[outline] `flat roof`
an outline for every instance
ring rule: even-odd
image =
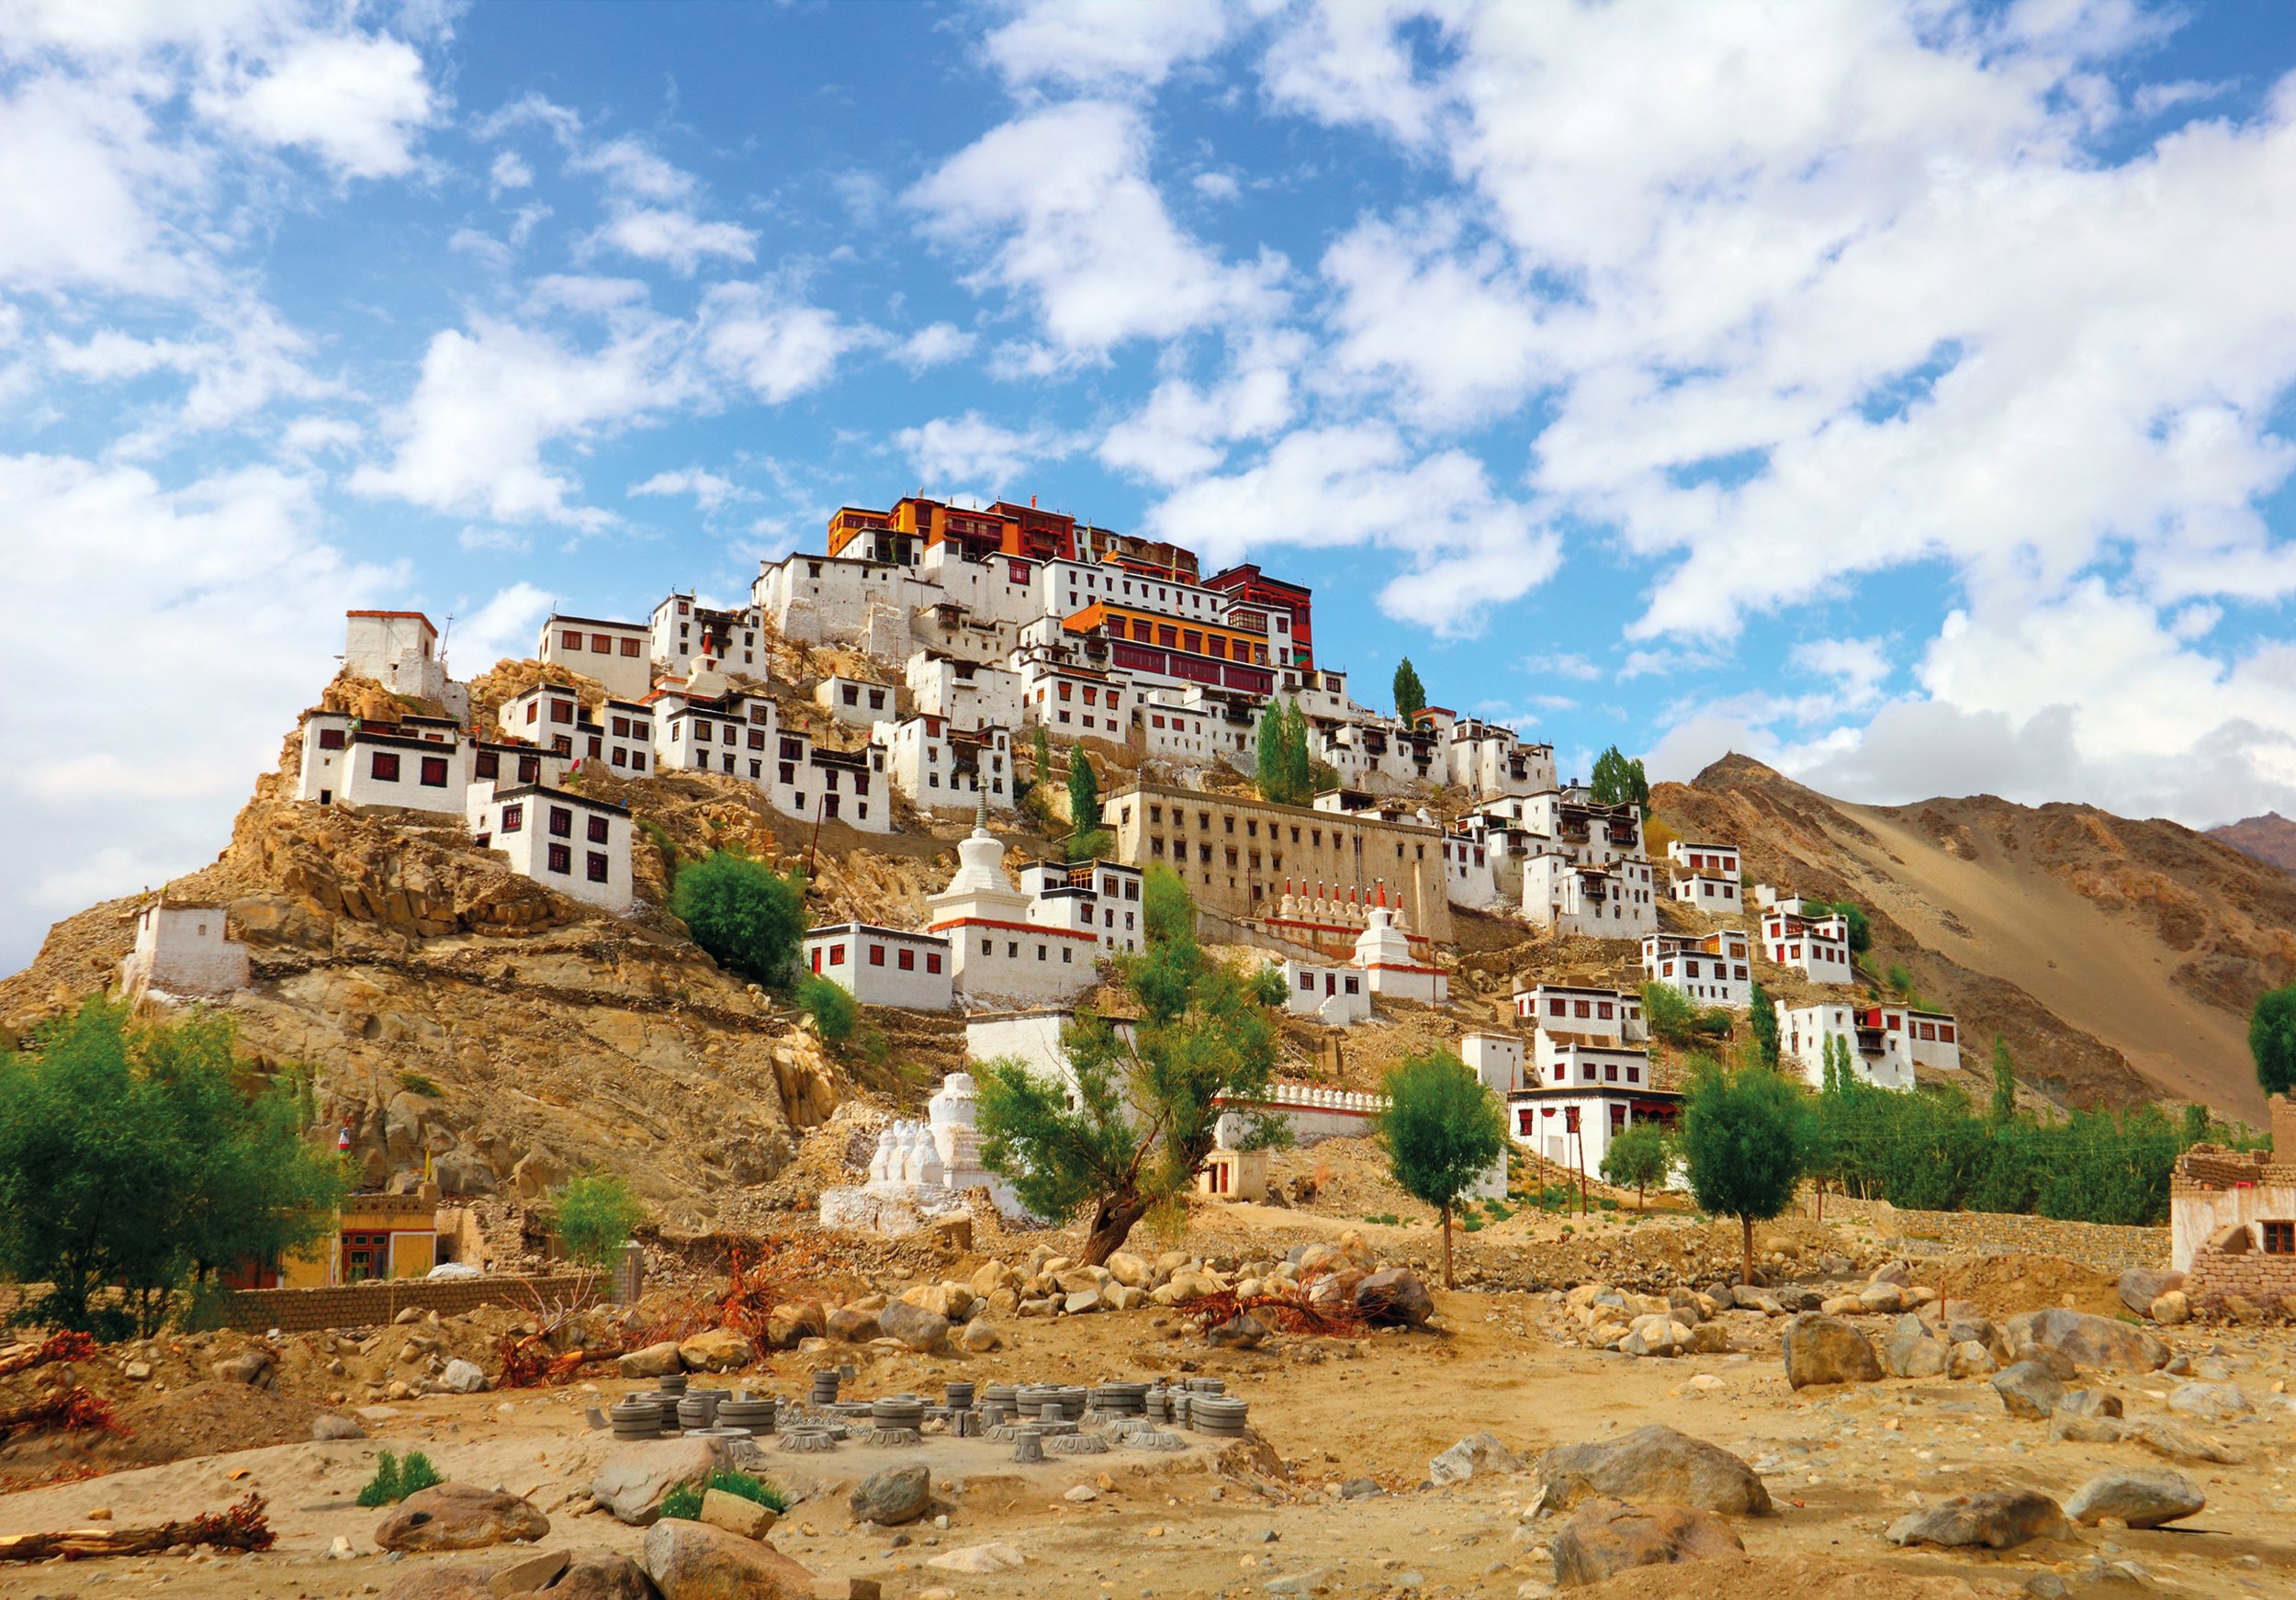
[[[529,795],[566,801],[591,809],[603,811],[625,817],[631,815],[628,807],[615,803],[539,783],[519,785],[507,790],[496,789],[490,797],[497,803]]]
[[[834,924],[817,925],[807,930],[804,937],[807,941],[834,934],[854,935],[866,932],[897,939],[946,945],[949,941],[947,936],[917,930],[899,930],[884,926],[856,921]]]
[[[606,620],[554,613],[546,622],[545,625],[559,623],[578,623],[587,626],[615,628],[641,632],[650,632],[650,624],[641,624]]]
[[[435,634],[437,630],[425,614],[417,611],[373,610],[350,610],[345,613],[346,617],[367,617],[389,619],[411,618],[422,622],[426,628]]]

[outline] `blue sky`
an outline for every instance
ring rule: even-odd
[[[0,960],[27,958],[53,917],[202,863],[331,667],[346,606],[411,605],[451,617],[457,670],[528,650],[546,608],[639,616],[672,584],[729,598],[844,502],[1020,494],[1310,581],[1322,654],[1375,703],[1407,652],[1439,702],[1515,721],[1580,772],[1614,740],[1676,778],[1736,748],[1852,799],[1989,792],[2212,823],[2296,802],[2292,386],[2296,379],[2296,9],[2275,4],[1512,4],[1195,0],[1048,6],[86,6],[0,0],[0,541],[9,550]]]

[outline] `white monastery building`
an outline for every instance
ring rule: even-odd
[[[554,614],[542,624],[536,656],[546,664],[559,666],[598,682],[611,697],[641,701],[653,686],[652,629],[649,625],[605,621]]]
[[[632,902],[631,844],[633,827],[628,809],[613,803],[540,784],[501,786],[482,782],[469,790],[468,823],[478,848],[501,851],[516,873],[617,916],[628,911]]]
[[[120,963],[118,974],[122,995],[132,1002],[151,993],[170,997],[218,997],[246,987],[252,979],[248,947],[229,936],[225,907],[205,903],[168,903],[163,896],[154,897],[137,914],[134,948]]]
[[[1893,1006],[1826,1003],[1791,1008],[1782,1000],[1776,1006],[1782,1058],[1796,1062],[1812,1087],[1824,1087],[1825,1041],[1838,1038],[1849,1043],[1851,1069],[1858,1078],[1892,1090],[1910,1090],[1916,1083],[1916,1066],[1958,1071],[1960,1061],[1957,1025],[1949,1015]]]
[[[1642,969],[1647,978],[1676,990],[1694,1002],[1743,1010],[1752,1002],[1749,935],[1736,929],[1725,929],[1702,936],[1650,934],[1642,941]]]
[[[1848,985],[1855,981],[1848,918],[1837,912],[1816,918],[1805,915],[1799,896],[1782,899],[1761,913],[1760,923],[1766,960],[1798,972],[1815,984]]]
[[[950,963],[950,940],[940,935],[896,930],[855,921],[815,928],[807,931],[803,945],[805,964],[813,975],[840,985],[862,1004],[929,1010],[947,1010],[954,1004],[953,977]]]

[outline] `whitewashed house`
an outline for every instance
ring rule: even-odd
[[[304,715],[296,798],[321,804],[395,807],[461,815],[471,766],[469,746],[451,731],[451,724],[365,724],[344,713],[311,712]],[[406,731],[411,726],[423,727],[421,733]]]
[[[860,1003],[923,1010],[947,1010],[954,1004],[949,939],[936,934],[897,930],[855,921],[809,929],[803,942],[804,959],[809,971],[847,989]]]
[[[168,997],[216,997],[247,987],[251,980],[250,956],[245,944],[230,937],[225,907],[210,903],[167,902],[163,895],[152,897],[137,915],[134,945],[118,967],[121,994],[132,1003],[151,993]]]
[[[1469,718],[1449,724],[1445,747],[1447,782],[1477,794],[1522,795],[1555,789],[1557,782],[1552,746],[1522,741],[1511,728]]]
[[[1002,726],[985,726],[969,731],[960,730],[940,715],[919,715],[877,724],[872,741],[882,751],[893,787],[922,811],[974,810],[984,794],[992,811],[1009,814],[1017,803],[1017,786],[1012,768],[1009,733]]]
[[[1329,1025],[1345,1027],[1368,1019],[1372,1013],[1369,991],[1365,982],[1366,975],[1351,964],[1318,963],[1287,959],[1279,968],[1285,985],[1287,1010],[1297,1015],[1313,1017]]]
[[[1962,1065],[1956,1020],[1949,1014],[1910,1008],[1904,1012],[1910,1056],[1916,1067],[1930,1067],[1937,1070],[1958,1071]]]
[[[536,657],[546,664],[557,665],[598,682],[610,696],[625,700],[642,700],[651,689],[653,677],[653,629],[651,625],[607,621],[554,614],[542,624]]]
[[[851,726],[868,727],[896,715],[898,705],[897,691],[882,682],[835,672],[816,685],[812,698],[829,716]]]
[[[1674,900],[1715,915],[1736,915],[1743,909],[1739,881],[1734,878],[1715,877],[1701,873],[1684,876],[1677,875],[1671,880],[1670,892]]]
[[[1019,674],[1006,668],[918,649],[907,658],[905,677],[917,713],[944,718],[952,728],[964,732],[990,726],[1008,729],[1022,726],[1022,683]]]
[[[460,716],[467,711],[467,691],[449,680],[437,631],[423,613],[411,611],[356,610],[346,612],[346,644],[343,660],[349,670],[375,681],[392,693],[440,704],[451,715]]]
[[[1858,1079],[1892,1090],[1908,1091],[1915,1086],[1915,1063],[1903,1008],[1832,1002],[1791,1008],[1783,1000],[1774,1002],[1782,1060],[1795,1063],[1812,1087],[1823,1088],[1825,1046],[1829,1038],[1847,1042],[1851,1069]]]
[[[1041,918],[1039,898],[1014,887],[1002,864],[1003,846],[987,831],[985,817],[959,846],[960,866],[945,890],[928,898],[928,931],[948,937],[955,991],[967,1007],[1023,1008],[1059,1007],[1096,986],[1102,936],[1095,896],[1089,930],[1084,925],[1083,907],[1062,902],[1057,920]]]
[[[1848,918],[1836,912],[1814,918],[1801,914],[1799,897],[1777,903],[1761,914],[1760,924],[1765,959],[1798,972],[1815,984],[1850,985],[1855,978]]]
[[[1523,875],[1522,907],[1524,918],[1534,925],[1596,938],[1635,938],[1655,931],[1657,916],[1650,864],[1636,859],[1621,859],[1607,866],[1584,863],[1543,851],[1525,861]]]
[[[607,763],[619,776],[642,777],[650,772],[655,747],[653,726],[654,707],[647,702],[609,698],[601,709],[600,719],[603,725]]]
[[[1724,929],[1701,936],[1650,934],[1642,941],[1642,969],[1647,978],[1674,989],[1697,1004],[1742,1009],[1751,1005],[1751,983],[1749,936],[1737,929]]]
[[[1038,861],[1022,869],[1020,889],[1030,900],[1030,920],[1037,926],[1094,934],[1104,955],[1137,954],[1145,934],[1142,920],[1144,874],[1139,868],[1110,861],[1096,859],[1076,863]]]
[[[1737,846],[1716,842],[1678,839],[1669,841],[1666,857],[1672,867],[1683,873],[1739,880],[1742,873],[1740,853]]]
[[[478,783],[469,791],[467,819],[477,847],[503,852],[514,872],[617,916],[628,911],[633,898],[631,855],[633,824],[627,808],[604,800],[544,785]]]

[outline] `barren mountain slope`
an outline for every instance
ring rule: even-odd
[[[2268,863],[2296,873],[2296,823],[2274,811],[2210,829],[2207,836]]]
[[[2068,1103],[2191,1098],[2259,1122],[2263,1108],[2245,1040],[2247,1014],[2257,995],[2296,973],[2296,879],[2172,822],[2125,820],[2084,806],[2019,806],[1986,795],[1883,808],[1831,801],[1744,757],[1718,761],[1689,785],[1660,785],[1653,806],[1680,831],[1739,841],[1757,879],[1827,897],[1851,897],[1868,908],[1874,925],[1874,970],[1906,964],[1924,997],[1962,1016],[1973,1066],[1997,1031],[2008,1042],[2022,1075]]]

